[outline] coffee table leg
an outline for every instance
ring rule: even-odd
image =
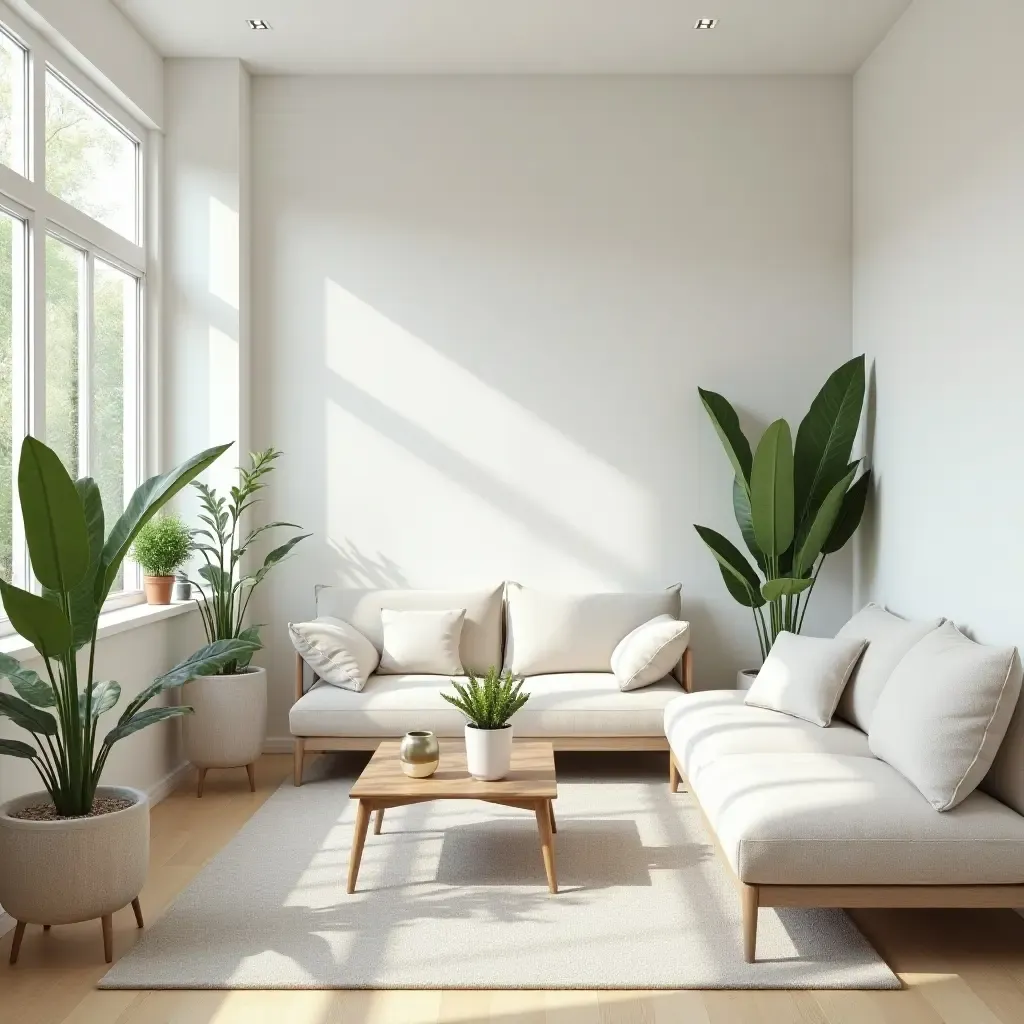
[[[384,816],[384,809],[382,808],[375,811],[374,832],[375,835],[379,835],[381,832]]]
[[[550,818],[552,833],[557,834],[557,826],[553,806],[553,801],[548,801],[548,807],[550,814]]]
[[[551,802],[546,800],[536,802],[535,813],[541,842],[541,846],[548,886],[551,893],[557,893],[552,827],[552,815]]]
[[[350,894],[354,893],[369,822],[370,806],[368,802],[360,799],[357,806],[353,841],[348,872],[347,891]]]

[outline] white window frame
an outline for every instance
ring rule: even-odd
[[[148,438],[147,353],[147,244],[152,226],[150,220],[155,207],[146,195],[149,161],[149,133],[117,103],[1,2],[0,21],[7,33],[26,50],[27,146],[25,176],[0,164],[0,208],[25,224],[24,338],[12,337],[12,345],[23,345],[22,358],[13,362],[22,368],[13,390],[14,459],[25,433],[45,439],[46,267],[46,237],[50,234],[87,254],[83,301],[93,310],[92,281],[97,258],[138,280],[134,353],[125,352],[125,502],[145,476]],[[136,205],[137,241],[132,241],[48,192],[45,185],[45,103],[47,70],[52,71],[83,100],[136,143]],[[38,591],[26,552],[15,478],[13,520],[13,558],[15,583]],[[144,602],[139,567],[125,560],[125,589],[107,600],[104,611]],[[92,316],[82,318],[80,345],[87,355],[92,347]],[[0,637],[14,631],[0,608]],[[88,411],[79,415],[88,425]],[[88,438],[82,450],[88,458]]]

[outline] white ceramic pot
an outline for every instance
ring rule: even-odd
[[[736,690],[749,690],[758,674],[759,670],[755,669],[749,670],[741,670],[737,675]]]
[[[266,731],[267,701],[267,674],[264,668],[250,667],[247,671],[232,675],[214,675],[198,677],[183,686],[182,704],[193,707],[195,713],[183,716],[182,721],[185,754],[190,762],[200,768],[240,767],[254,763],[261,754]]]
[[[465,741],[467,756],[467,767],[470,774],[475,778],[482,781],[494,781],[504,778],[509,772],[511,759],[513,731],[511,723],[500,729],[480,729],[467,724],[465,728]]]
[[[126,797],[134,801],[130,807],[104,815],[51,821],[31,821],[12,817],[10,813],[34,804],[50,802],[45,791],[28,794],[6,802],[0,810],[0,904],[14,920],[32,924],[55,925],[79,922],[109,915],[132,902],[142,890],[148,874],[150,826],[149,802],[145,793],[128,787],[99,787],[97,796]]]

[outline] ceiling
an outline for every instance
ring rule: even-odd
[[[168,56],[242,57],[257,73],[849,73],[855,71],[905,10],[911,0],[114,0],[161,53]],[[701,17],[719,18],[717,29],[695,32],[693,23]],[[244,23],[247,18],[265,18],[273,30],[254,32]]]

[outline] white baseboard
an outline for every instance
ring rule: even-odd
[[[292,736],[272,736],[265,738],[263,746],[263,753],[268,754],[292,754],[294,746],[294,741]]]
[[[152,806],[157,804],[173,792],[190,774],[192,767],[188,762],[184,762],[163,777],[151,786],[147,788],[146,793]],[[0,910],[0,937],[15,927],[15,920],[2,910]]]

